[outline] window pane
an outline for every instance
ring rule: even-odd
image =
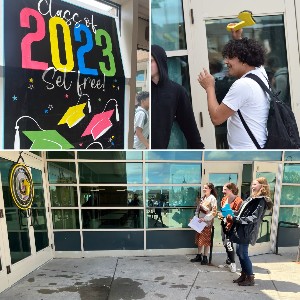
[[[78,159],[100,160],[141,160],[142,158],[142,152],[140,151],[127,151],[129,152],[123,151],[78,151]]]
[[[269,81],[275,91],[280,91],[279,98],[290,106],[290,98],[289,75],[287,65],[287,59],[284,20],[283,15],[278,15],[274,16],[267,16],[255,17],[256,25],[243,29],[243,36],[257,40],[265,47],[267,53],[266,57],[265,66],[268,76]],[[224,46],[232,37],[225,29],[228,23],[236,22],[235,19],[219,19],[206,21],[207,42],[209,63],[210,71],[215,78],[216,96],[220,104],[233,83],[235,79],[228,77],[227,68],[223,61],[222,50]],[[226,122],[216,128],[216,133],[217,149],[228,148],[226,135],[227,136]]]
[[[168,72],[170,79],[176,82],[184,87],[189,96],[191,96],[189,71],[188,58],[187,56],[182,56],[180,57],[169,57],[167,61],[168,67]]]
[[[280,208],[279,219],[278,221],[281,221],[294,223],[299,224],[300,222],[300,207],[294,207],[292,208]]]
[[[137,71],[136,76],[136,81],[144,81],[145,79],[145,74],[144,70],[139,70],[141,71]]]
[[[152,44],[158,44],[166,50],[177,50],[186,49],[186,42],[184,21],[182,5],[182,0],[151,0],[151,32]]]
[[[64,209],[52,209],[53,228],[56,229],[79,229],[79,214],[77,209],[70,209],[72,210],[67,209],[63,210]]]
[[[46,155],[47,159],[74,159],[75,157],[75,152],[73,151],[46,151]]]
[[[80,183],[115,183],[131,184],[142,183],[142,163],[125,163],[121,162],[117,163],[79,163]]]
[[[113,186],[102,186],[100,187],[81,187],[80,190],[81,198],[80,202],[82,207],[107,207],[120,206],[124,207],[129,206],[143,206],[143,187],[131,187],[117,186],[119,187]],[[134,194],[137,194],[139,201],[133,201],[134,197]]]
[[[300,192],[300,186],[282,186],[280,204],[283,205],[300,205],[300,196],[299,198]]]
[[[49,183],[56,183],[60,184],[69,183],[76,183],[76,174],[75,163],[67,162],[48,162],[48,173]]]
[[[78,205],[77,188],[73,186],[50,186],[50,198],[52,207],[73,207]]]
[[[285,151],[285,161],[300,161],[300,151]]]
[[[181,183],[187,184],[196,183],[200,184],[201,180],[201,164],[184,164],[176,163],[172,164],[166,163],[146,163],[146,183],[159,184],[183,184]]]
[[[81,214],[82,212],[82,223],[84,229],[101,229],[105,228],[110,229],[135,228],[143,228],[144,226],[143,222],[144,218],[142,209],[118,210],[102,210],[82,209]]]
[[[163,207],[177,207],[192,206],[192,207],[196,206],[196,197],[199,192],[200,187],[177,186],[167,187],[162,186],[156,187],[147,187],[146,191],[147,207],[152,208],[150,207],[155,207],[159,206],[159,200],[162,199],[162,194],[164,201]]]
[[[158,208],[154,209],[152,208],[148,208],[147,211],[147,219],[146,217],[147,223],[147,228],[154,228],[158,227],[171,228],[189,228],[188,225],[189,221],[194,215],[194,213],[195,209],[185,208]]]
[[[147,160],[197,160],[201,161],[202,159],[202,151],[147,151],[146,153],[145,151],[146,159]]]
[[[281,161],[281,157],[282,153],[281,151],[206,151],[204,152],[205,158],[205,160],[210,161]]]
[[[284,166],[284,170],[283,183],[300,183],[300,164],[285,164]]]

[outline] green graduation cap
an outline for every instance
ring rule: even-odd
[[[45,150],[46,149],[70,149],[75,147],[67,141],[64,137],[55,130],[44,130],[42,131],[23,131],[24,134],[33,142],[31,148],[29,149],[34,149],[36,150],[41,149]]]

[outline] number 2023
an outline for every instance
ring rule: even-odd
[[[52,17],[49,21],[49,27],[51,51],[53,65],[58,70],[64,70],[66,73],[72,71],[74,67],[74,60],[72,46],[70,29],[66,21],[58,17]],[[36,18],[37,28],[36,32],[29,33],[23,38],[21,43],[22,61],[22,68],[28,69],[43,70],[48,69],[48,63],[39,61],[32,60],[31,48],[31,44],[42,40],[45,36],[46,31],[45,26],[45,21],[42,15],[36,10],[29,8],[23,8],[20,14],[20,23],[21,27],[30,28],[30,17]],[[96,69],[86,67],[84,57],[85,54],[92,50],[94,45],[92,33],[86,25],[80,24],[78,27],[74,27],[74,37],[76,42],[82,42],[81,33],[84,33],[86,38],[86,44],[79,47],[77,54],[78,66],[81,74],[98,76],[98,70]],[[109,64],[109,68],[106,68],[106,64],[103,62],[99,62],[99,68],[104,75],[110,77],[114,76],[116,72],[115,60],[112,51],[112,45],[111,38],[107,31],[102,29],[98,29],[95,34],[95,39],[96,45],[102,47],[102,38],[104,38],[106,43],[106,48],[102,50],[103,56],[108,58]],[[66,60],[66,64],[62,64],[61,61],[59,51],[57,27],[58,25],[62,27],[65,46]]]

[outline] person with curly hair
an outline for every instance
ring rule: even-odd
[[[268,87],[267,74],[263,66],[265,59],[265,50],[258,42],[252,39],[242,38],[242,30],[232,31],[233,40],[230,40],[225,46],[222,53],[224,61],[228,68],[228,75],[237,78],[224,98],[221,104],[218,103],[215,91],[215,78],[205,69],[198,75],[198,81],[205,90],[207,94],[208,109],[211,120],[214,125],[219,125],[227,120],[227,134],[228,144],[230,149],[257,149],[243,125],[238,113],[240,111],[250,129],[261,147],[263,148],[267,138],[267,122],[270,104],[269,103],[269,98],[266,94],[256,82],[250,78],[245,77],[250,73],[257,75]]]
[[[228,215],[226,218],[227,222],[232,222],[233,224],[229,232],[229,237],[232,242],[236,244],[236,252],[240,262],[241,268],[241,274],[239,278],[232,281],[241,286],[251,286],[255,285],[252,264],[248,253],[249,245],[255,245],[256,241],[257,241],[260,225],[267,209],[271,209],[273,207],[273,203],[270,197],[270,187],[265,177],[260,177],[253,180],[251,188],[252,193],[250,197],[244,201],[238,212],[234,216]]]

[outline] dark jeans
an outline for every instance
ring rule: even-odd
[[[239,258],[242,270],[247,275],[253,275],[253,272],[252,263],[250,259],[248,254],[249,244],[237,244],[236,247],[236,253]]]

